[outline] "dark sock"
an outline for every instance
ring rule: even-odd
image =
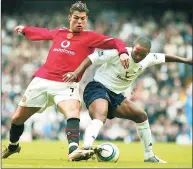
[[[69,149],[69,154],[78,148],[79,142],[79,125],[80,119],[78,118],[71,118],[67,120],[67,124],[66,133],[69,145],[71,143],[77,143],[77,145],[72,145]]]
[[[24,130],[24,124],[19,125],[11,124],[10,133],[10,141],[11,143],[15,143],[19,141],[19,139],[22,134]],[[20,144],[14,145],[9,144],[8,149],[12,151],[16,150],[19,145]]]
[[[17,145],[13,145],[9,144],[8,147],[8,148],[10,151],[14,151],[18,148],[19,144],[19,142]]]

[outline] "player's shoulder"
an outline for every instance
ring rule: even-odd
[[[158,53],[150,52],[145,58],[143,61],[145,63],[151,65],[153,63],[159,62],[161,58],[162,60],[163,58],[162,59],[163,54],[162,53]]]
[[[159,57],[161,53],[157,53],[151,52],[145,57],[151,58],[158,59],[158,57]]]

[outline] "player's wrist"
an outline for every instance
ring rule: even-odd
[[[28,26],[24,26],[22,30],[21,31],[21,32],[24,36],[26,31],[27,27]]]
[[[75,71],[73,72],[75,77],[77,78],[79,74],[79,72]]]
[[[127,54],[128,56],[128,52],[126,51],[121,51],[123,52],[119,52],[119,57],[123,54]]]

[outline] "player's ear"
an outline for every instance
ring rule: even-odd
[[[71,19],[71,15],[68,15],[69,22]]]
[[[146,56],[150,53],[150,49],[146,54]]]

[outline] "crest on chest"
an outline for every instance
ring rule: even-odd
[[[66,37],[68,39],[72,39],[73,35],[72,33],[68,33]]]

